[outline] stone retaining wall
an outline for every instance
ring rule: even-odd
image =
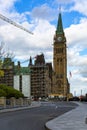
[[[19,106],[23,107],[21,106],[27,106],[31,104],[31,103],[30,99],[22,98],[17,99],[13,97],[9,99],[7,99],[4,97],[0,97],[0,106],[1,108],[12,107],[21,107]]]

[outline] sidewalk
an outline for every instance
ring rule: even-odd
[[[9,108],[1,109],[0,112],[1,113],[14,111],[27,109],[35,107],[39,107],[41,105],[40,102],[32,102],[31,105],[27,106],[17,107],[13,108]]]
[[[77,102],[79,106],[77,108],[70,111],[52,120],[46,123],[46,126],[47,130],[87,130],[87,123],[86,125],[87,121],[87,103],[85,103]]]

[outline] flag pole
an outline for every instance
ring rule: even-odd
[[[69,73],[69,83],[70,81],[70,80],[72,76],[71,70]]]

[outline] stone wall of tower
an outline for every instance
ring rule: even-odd
[[[60,96],[67,97],[67,95],[69,92],[69,88],[67,80],[67,52],[66,43],[66,39],[63,29],[61,15],[60,13],[59,15],[57,29],[54,37],[53,56],[53,66],[54,64],[53,68],[54,66],[53,80],[52,93],[57,94]]]

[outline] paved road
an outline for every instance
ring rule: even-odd
[[[40,107],[35,108],[31,108],[24,110],[11,112],[5,113],[0,113],[0,130],[45,130],[44,125],[47,121],[68,111],[76,107],[76,105],[72,103],[64,102],[60,102],[56,103],[42,102]]]

